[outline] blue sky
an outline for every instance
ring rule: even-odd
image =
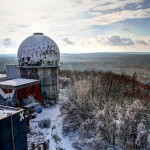
[[[76,53],[99,52],[150,52],[150,0],[54,0],[12,0],[0,0],[0,54],[5,53],[17,53],[18,48],[21,42],[27,37],[31,35],[35,32],[42,32],[46,35],[50,37],[57,43],[61,53]]]

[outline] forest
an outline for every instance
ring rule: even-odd
[[[113,149],[121,150],[125,149],[126,150],[146,150],[150,149],[150,103],[149,105],[150,97],[150,85],[144,84],[137,80],[137,74],[135,73],[131,76],[124,74],[117,74],[112,72],[96,71],[72,71],[64,70],[60,72],[60,84],[62,89],[67,87],[68,100],[61,103],[61,111],[68,116],[64,119],[63,132],[64,136],[67,136],[71,138],[76,135],[80,140],[74,142],[75,148],[80,149],[81,146],[82,149],[97,150]]]

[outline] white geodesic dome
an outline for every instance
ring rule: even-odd
[[[30,36],[23,41],[20,45],[18,51],[17,57],[19,65],[22,66],[32,66],[49,65],[58,65],[59,63],[60,58],[60,54],[59,49],[56,43],[50,38],[44,35],[42,34],[44,33],[35,33],[31,36]]]

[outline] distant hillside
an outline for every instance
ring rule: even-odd
[[[0,57],[0,72],[4,72],[6,69],[6,64],[17,64],[17,58],[15,54],[1,54]]]
[[[62,54],[61,56],[61,60],[63,63],[62,70],[77,70],[81,71],[88,70],[94,70],[92,69],[98,70],[111,71],[119,73],[125,73],[129,75],[131,75],[135,72],[137,72],[138,77],[142,80],[148,82],[146,81],[150,81],[150,53],[126,53],[90,53],[86,54]]]
[[[17,55],[15,54],[0,54],[0,58],[3,57],[17,57]]]
[[[145,60],[145,58],[148,59],[150,58],[150,53],[145,54],[135,53],[85,53],[85,54],[83,53],[81,54],[61,54],[61,59],[63,62],[72,61],[82,61],[80,62],[87,61],[85,62],[92,61],[99,61],[97,62],[103,61],[104,58],[108,59],[112,58],[111,59],[123,58],[127,58],[129,59],[133,58],[137,60],[137,59],[140,60],[144,58]]]
[[[111,71],[119,73],[128,73],[126,74],[131,75],[135,72],[136,72],[140,80],[142,80],[145,82],[146,82],[150,81],[150,53],[98,53],[72,54],[68,54],[62,53],[60,57],[60,61],[63,62],[63,67],[62,65],[61,70],[77,70],[81,71],[88,70],[94,70],[92,69],[98,70]],[[17,64],[17,56],[14,54],[6,54],[4,55],[0,55],[0,71],[4,71],[5,69],[6,64]]]

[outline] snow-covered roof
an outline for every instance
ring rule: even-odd
[[[0,82],[0,87],[3,88],[7,88],[16,87],[24,85],[33,84],[37,84],[41,82],[39,80],[31,79],[17,78],[18,79],[5,80],[7,81]]]
[[[5,118],[11,115],[12,114],[13,115],[21,111],[23,111],[23,109],[17,109],[12,107],[8,107],[6,106],[0,105],[0,120]]]
[[[24,106],[24,108],[29,108],[34,107],[40,104],[36,102],[32,102],[34,103],[31,103],[27,105]]]
[[[6,74],[0,74],[0,78],[6,78]]]
[[[38,65],[36,66],[45,65],[55,65],[59,63],[60,55],[59,49],[56,43],[50,38],[44,35],[42,34],[44,33],[35,33],[31,36],[30,36],[23,41],[19,47],[17,56],[19,65],[22,66],[27,66]]]

